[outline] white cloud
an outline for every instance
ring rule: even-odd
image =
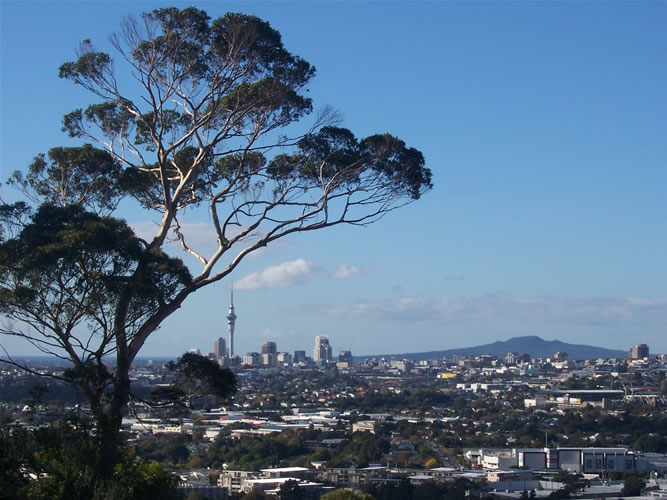
[[[209,257],[217,248],[217,237],[213,224],[205,222],[191,222],[180,220],[181,233],[185,236],[188,247],[205,257]],[[151,241],[160,226],[156,221],[131,222],[130,224],[137,236],[147,241]],[[263,258],[279,249],[289,248],[295,246],[292,242],[285,240],[277,240],[267,246],[258,248],[245,257],[249,259]],[[174,232],[170,231],[168,236],[166,250],[171,254],[182,258],[185,254]],[[252,233],[241,240],[237,245],[232,248],[231,252],[236,252],[254,243],[262,236],[258,233]],[[228,232],[228,237],[236,236],[242,229],[238,227],[232,227]]]
[[[667,300],[646,300],[634,298],[591,298],[583,299],[566,297],[512,298],[501,295],[488,295],[475,297],[464,297],[459,299],[415,297],[405,297],[376,301],[371,300],[332,306],[313,306],[318,310],[333,316],[380,320],[420,322],[461,323],[469,321],[503,319],[562,324],[594,326],[625,325],[633,324],[656,325],[667,322]]]
[[[144,240],[149,241],[153,238],[159,227],[157,223],[150,221],[145,221],[143,222],[131,222],[129,223],[136,235],[140,238]]]
[[[331,276],[332,278],[337,279],[344,279],[348,278],[367,272],[367,269],[362,269],[355,266],[345,264],[341,264],[335,272]]]
[[[278,330],[273,329],[267,327],[262,330],[262,338],[271,339],[279,339],[281,336],[281,332]]]
[[[295,331],[291,330],[287,331],[279,330],[268,327],[263,329],[261,334],[261,338],[266,339],[286,341],[290,341],[294,339],[298,339],[298,336]]]
[[[293,286],[303,284],[311,280],[316,273],[322,269],[319,265],[309,262],[304,259],[299,259],[269,267],[261,271],[247,275],[234,284],[236,289],[243,290],[258,290],[272,288],[284,288]]]
[[[181,222],[181,230],[184,235],[189,246],[201,251],[215,249],[217,242],[215,231],[213,227],[210,223],[198,222]],[[132,222],[131,226],[137,235],[144,240],[150,241],[155,235],[160,225],[153,221],[145,221],[143,222]],[[169,238],[169,243],[180,248],[180,244],[177,242],[174,234],[170,231]]]

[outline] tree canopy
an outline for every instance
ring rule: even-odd
[[[3,240],[0,246],[0,311],[7,319],[1,332],[22,337],[44,352],[70,360],[73,364],[66,377],[80,385],[96,417],[100,440],[116,443],[122,413],[130,398],[128,369],[149,336],[197,290],[225,278],[247,255],[287,235],[344,224],[366,225],[376,221],[392,210],[416,200],[433,186],[422,154],[386,132],[361,138],[339,125],[336,114],[326,107],[305,125],[303,120],[314,111],[307,89],[316,69],[284,47],[279,32],[257,17],[232,12],[213,20],[203,11],[193,7],[180,10],[172,7],[127,17],[111,40],[117,58],[96,49],[90,39],[80,43],[75,59],[60,66],[59,75],[90,92],[93,102],[64,116],[62,131],[81,142],[78,146],[54,148],[37,156],[26,172],[15,172],[8,181],[25,193],[24,201],[0,207]],[[120,215],[120,205],[155,220],[153,235],[140,237]],[[184,218],[185,213],[209,224],[214,247],[199,246]],[[199,265],[186,266],[166,245],[173,241]],[[113,471],[111,459],[106,467],[107,475]]]

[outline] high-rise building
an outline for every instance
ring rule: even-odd
[[[329,343],[328,337],[325,335],[320,335],[315,338],[314,356],[313,358],[315,362],[328,362],[332,360],[332,349]]]
[[[229,348],[228,355],[231,359],[234,355],[234,337],[235,321],[237,317],[234,310],[233,297],[233,284],[232,282],[231,295],[231,300],[228,313],[226,317],[228,323],[229,337]]]
[[[641,359],[649,357],[649,347],[645,344],[639,344],[632,347],[629,351],[628,357],[631,359]]]
[[[267,341],[262,344],[261,354],[271,354],[275,357],[277,353],[277,345],[275,342]]]
[[[516,352],[508,352],[504,359],[505,363],[508,364],[516,364],[516,363],[518,359],[518,353]]]
[[[304,350],[295,350],[294,352],[293,361],[294,363],[298,363],[305,362],[306,360],[306,355]]]
[[[216,358],[218,358],[226,356],[227,352],[226,347],[226,342],[224,338],[220,337],[214,342],[214,347],[213,352]]]
[[[286,352],[278,352],[276,358],[278,363],[282,366],[291,366],[293,361],[292,355]]]
[[[262,363],[262,366],[266,366],[271,367],[276,366],[276,354],[268,352],[261,354]]]
[[[250,352],[245,355],[243,360],[244,364],[248,365],[252,365],[256,366],[261,364],[261,357],[259,353],[254,352]]]
[[[352,364],[353,360],[353,358],[352,354],[350,350],[344,350],[340,352],[338,357],[338,361],[342,362],[346,362],[350,364]]]

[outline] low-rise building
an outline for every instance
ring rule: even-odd
[[[466,457],[475,464],[487,470],[497,470],[518,467],[534,470],[561,469],[576,473],[586,473],[597,474],[611,472],[626,473],[637,469],[637,454],[625,448],[614,448],[560,447],[558,448],[515,448],[508,450],[480,450],[476,452],[471,451],[466,453]]]

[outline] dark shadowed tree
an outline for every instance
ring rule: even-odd
[[[305,498],[305,495],[303,491],[299,486],[299,482],[296,480],[288,480],[281,484],[278,491],[278,498],[281,500],[300,500]]]
[[[633,473],[625,474],[623,485],[621,492],[621,496],[640,496],[643,489],[645,485],[644,480],[638,475]]]
[[[316,72],[309,63],[285,50],[278,32],[254,16],[231,13],[212,21],[203,10],[164,8],[124,20],[120,33],[110,38],[118,58],[97,50],[88,39],[81,43],[75,60],[61,65],[59,74],[90,92],[95,102],[64,116],[63,130],[82,141],[80,146],[55,148],[35,159],[26,173],[15,173],[9,181],[25,193],[25,201],[1,207],[4,241],[0,246],[0,309],[6,320],[1,333],[23,337],[41,351],[72,361],[65,378],[79,386],[90,404],[101,449],[97,466],[100,477],[110,477],[118,461],[119,431],[123,413],[131,398],[128,370],[149,336],[195,292],[228,276],[247,255],[285,236],[344,224],[365,225],[416,199],[431,188],[431,174],[421,153],[388,133],[359,138],[337,125],[334,114],[325,109],[306,127],[300,123],[314,109],[305,88]],[[155,222],[153,234],[139,237],[117,212],[120,203]],[[208,222],[212,243],[201,246],[183,216]],[[164,251],[168,243],[174,242],[197,263],[190,268]]]
[[[167,500],[181,498],[176,489],[179,479],[164,466],[138,459],[131,453],[119,459],[111,476],[100,489],[96,457],[101,450],[91,438],[90,429],[84,422],[61,422],[48,428],[41,428],[32,432],[14,428],[11,433],[7,428],[0,428],[0,484],[4,485],[0,498],[7,499],[104,499],[127,500],[139,498]]]
[[[227,369],[221,369],[217,362],[206,357],[192,353],[185,353],[175,362],[171,361],[166,364],[167,376],[170,383],[165,386],[160,386],[152,391],[150,399],[146,402],[155,409],[166,408],[173,414],[175,410],[185,410],[191,407],[191,401],[200,397],[211,396],[223,400],[232,396],[237,391],[237,380],[235,374]]]
[[[357,492],[349,490],[343,489],[338,489],[328,492],[321,496],[321,500],[374,500],[374,497],[368,493]]]

